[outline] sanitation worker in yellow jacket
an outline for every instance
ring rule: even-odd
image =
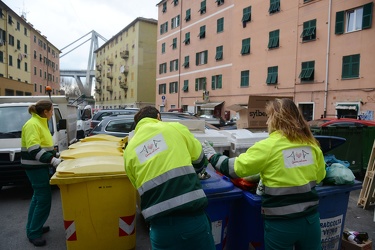
[[[270,250],[292,249],[315,250],[321,249],[321,235],[320,222],[318,210],[319,198],[315,188],[325,177],[325,166],[324,157],[317,141],[313,136],[306,122],[297,107],[291,99],[285,98],[268,102],[266,108],[269,137],[256,143],[245,152],[234,158],[230,158],[216,153],[214,149],[207,143],[203,145],[206,156],[214,168],[229,177],[236,178],[249,176],[259,173],[264,186],[261,211],[264,217],[264,231],[265,249]]]
[[[162,249],[174,249],[179,250],[195,249],[208,250],[215,249],[211,228],[211,223],[204,210],[208,203],[207,198],[201,186],[198,175],[206,165],[207,160],[202,149],[202,145],[190,132],[185,126],[177,122],[162,122],[160,112],[154,107],[148,106],[141,109],[134,117],[136,125],[134,136],[130,140],[124,152],[125,169],[130,181],[137,190],[141,198],[141,208],[142,214],[146,221],[150,223],[150,239],[153,250]]]

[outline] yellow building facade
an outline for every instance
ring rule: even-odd
[[[114,108],[141,107],[155,104],[156,51],[157,20],[138,17],[95,51],[96,55],[96,63],[95,92],[96,108]]]

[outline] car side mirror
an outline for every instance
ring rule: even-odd
[[[64,129],[68,128],[67,127],[67,120],[65,119],[60,119],[58,124],[57,125],[57,129],[58,131]]]

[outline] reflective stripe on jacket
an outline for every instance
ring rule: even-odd
[[[227,176],[234,178],[250,176],[259,173],[263,184],[265,193],[262,197],[262,212],[266,218],[285,218],[298,217],[316,211],[319,202],[319,198],[315,190],[316,184],[321,182],[325,176],[325,164],[323,154],[318,145],[310,145],[299,143],[291,142],[277,131],[272,133],[269,137],[256,143],[244,153],[235,158],[230,159],[225,156],[219,155],[214,155],[210,161],[213,166]]]
[[[206,160],[200,143],[190,132],[185,126],[177,122],[160,122],[159,120],[150,118],[143,118],[137,125],[134,136],[129,142],[124,152],[125,169],[130,180],[139,193],[141,198],[141,209],[144,217],[148,222],[154,218],[169,214],[190,214],[195,212],[202,211],[207,204],[207,200],[196,173],[201,171]]]
[[[32,168],[49,167],[52,157],[55,155],[53,141],[51,134],[48,127],[48,122],[47,118],[40,117],[38,114],[33,113],[31,118],[25,123],[22,129],[21,148],[21,163],[23,167],[28,168]]]

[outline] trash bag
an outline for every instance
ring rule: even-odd
[[[347,184],[354,184],[355,177],[352,171],[347,167],[340,163],[334,163],[327,167],[326,168],[326,176],[324,180],[323,179],[324,184],[344,185]]]
[[[350,166],[350,162],[346,161],[343,161],[338,159],[337,160],[335,156],[331,154],[326,154],[328,155],[324,155],[324,159],[326,163],[327,166],[329,166],[334,163],[339,163],[345,166],[345,167],[349,167]]]

